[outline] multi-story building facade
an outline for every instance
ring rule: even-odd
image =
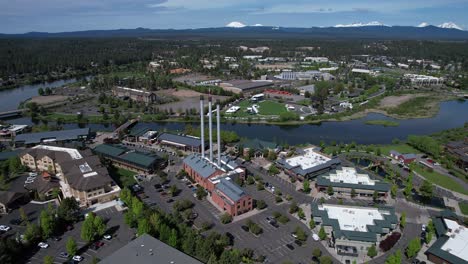
[[[102,203],[110,201],[119,196],[120,191],[120,187],[115,184],[104,165],[102,165],[98,157],[94,155],[89,151],[79,151],[75,149],[49,146],[39,145],[27,150],[20,154],[21,163],[29,168],[33,171],[44,172],[55,175],[60,181],[60,188],[64,197],[72,197],[76,199],[82,207],[87,207],[97,203]]]

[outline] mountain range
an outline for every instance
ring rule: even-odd
[[[435,26],[423,23],[416,27],[410,26],[387,26],[378,22],[362,23],[355,23],[347,25],[337,25],[333,27],[311,27],[311,28],[264,26],[257,24],[250,26],[244,24],[240,22],[232,22],[224,27],[210,28],[186,29],[155,29],[141,28],[131,29],[97,30],[51,33],[45,32],[32,32],[21,34],[0,34],[0,38],[98,38],[121,37],[135,37],[154,38],[177,39],[222,39],[233,38],[256,39],[279,39],[283,38],[306,39],[402,39],[425,40],[468,40],[468,31],[464,31],[459,27],[452,23],[445,23],[439,26]]]

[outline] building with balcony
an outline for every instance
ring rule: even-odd
[[[94,204],[108,202],[118,197],[120,193],[120,188],[110,177],[106,167],[101,163],[99,157],[95,156],[89,151],[80,151],[76,149],[42,145],[37,146],[26,150],[20,154],[21,163],[28,167],[33,171],[40,172],[42,177],[53,174],[60,180],[60,188],[64,197],[73,197],[78,201],[81,207],[87,207]]]

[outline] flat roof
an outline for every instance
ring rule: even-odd
[[[331,182],[339,182],[353,184],[374,185],[375,185],[376,181],[371,179],[368,174],[361,174],[357,173],[356,169],[351,167],[344,167],[340,170],[336,170],[336,173],[332,173],[328,176],[324,176],[324,177],[328,177]]]
[[[338,205],[325,204],[318,206],[319,210],[323,210],[327,211],[329,218],[338,220],[339,226],[341,230],[352,231],[364,232],[368,232],[367,225],[374,225],[374,220],[384,220],[383,213],[376,208],[368,207],[346,207]]]
[[[107,264],[150,263],[173,264],[201,264],[202,262],[174,248],[147,234],[143,234],[123,247],[115,251],[109,256],[98,263]]]
[[[458,224],[456,221],[444,218],[444,221],[447,227],[447,231],[446,235],[448,236],[448,240],[442,245],[441,249],[448,252],[453,255],[465,260],[468,260],[468,228]]]
[[[33,149],[41,149],[45,150],[54,151],[64,152],[66,153],[74,160],[82,159],[83,157],[77,149],[68,148],[51,146],[45,145],[39,145],[32,148]]]
[[[201,143],[201,142],[200,138],[193,137],[181,135],[172,134],[168,133],[162,133],[158,138],[159,141],[164,141],[170,143],[180,144],[182,145],[196,147],[200,147]]]
[[[292,167],[300,166],[302,170],[308,170],[306,169],[312,168],[325,163],[331,160],[331,159],[319,153],[315,152],[314,148],[306,148],[308,149],[304,149],[304,154],[300,155],[286,159],[285,162],[291,166]]]

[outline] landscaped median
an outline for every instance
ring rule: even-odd
[[[417,164],[415,164],[411,166],[411,168],[414,172],[424,177],[425,179],[434,184],[453,191],[456,192],[463,194],[468,195],[468,191],[459,184],[454,180],[448,176],[439,173],[431,169],[427,169]]]

